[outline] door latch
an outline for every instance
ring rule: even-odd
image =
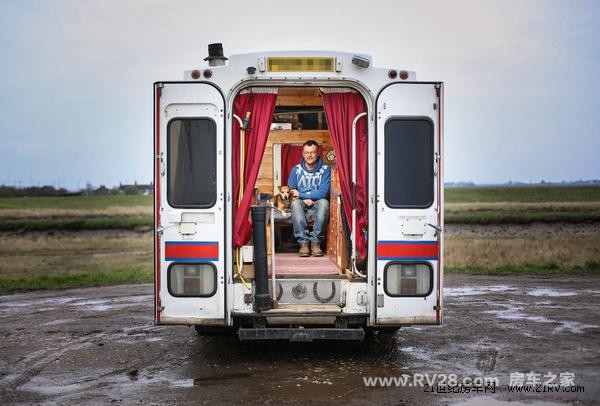
[[[161,152],[160,155],[157,155],[156,158],[159,159],[160,175],[163,176],[165,175],[166,168],[165,167],[164,156],[164,152]]]

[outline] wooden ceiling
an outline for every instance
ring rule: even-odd
[[[276,103],[277,106],[323,106],[323,101],[319,89],[320,88],[307,88],[285,87],[280,87],[278,91],[278,95]]]

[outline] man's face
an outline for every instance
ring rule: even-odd
[[[303,149],[303,158],[306,164],[310,165],[314,165],[317,162],[318,156],[317,157],[318,148],[315,144],[310,146],[304,146]]]

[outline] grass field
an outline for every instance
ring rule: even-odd
[[[0,294],[31,289],[50,289],[152,281],[153,275],[152,196],[75,196],[71,197],[0,198]],[[445,253],[445,271],[479,274],[507,274],[600,273],[600,233],[576,235],[561,232],[558,226],[556,232],[524,237],[504,235],[453,235],[446,238]],[[447,223],[459,223],[475,225],[545,223],[550,227],[557,222],[574,223],[572,228],[583,222],[600,223],[600,187],[583,187],[453,188],[446,190],[445,218]]]
[[[520,187],[488,187],[466,188],[445,188],[445,195],[446,203],[457,203],[522,202],[537,203],[560,202],[600,202],[600,185],[591,185],[589,186],[550,186]]]
[[[527,224],[537,222],[548,223],[565,222],[569,223],[600,222],[600,201],[598,202],[487,202],[463,203],[449,203],[445,205],[445,223],[476,224]]]
[[[100,233],[84,232],[49,235],[36,233],[27,233],[23,235],[0,235],[0,294],[29,289],[49,289],[63,287],[95,286],[120,283],[149,282],[153,277],[153,241],[151,233],[111,232],[106,231]]]
[[[600,222],[600,186],[548,186],[544,187],[520,187],[446,188],[445,223],[483,224],[504,224],[508,223],[525,224],[536,222],[552,223],[557,222],[579,223],[584,222]],[[89,230],[111,229],[146,230],[152,228],[152,196],[135,196],[120,195],[110,196],[38,197],[34,198],[0,198],[0,231]]]
[[[559,233],[549,233],[541,235],[517,236],[491,236],[485,237],[456,235],[446,238],[444,254],[445,262],[448,268],[470,268],[492,269],[507,266],[524,266],[529,264],[542,265],[555,265],[559,264],[572,267],[580,266],[600,260],[600,235],[571,235]]]
[[[9,209],[52,209],[75,210],[103,210],[116,207],[147,206],[151,207],[153,203],[153,196],[131,195],[100,195],[98,196],[78,196],[56,197],[22,197],[0,198],[0,210]]]
[[[24,232],[31,231],[68,230],[72,231],[87,230],[119,229],[124,230],[150,230],[153,225],[153,201],[151,196],[124,196],[96,196],[48,197],[26,198],[0,198],[0,231],[17,231]]]
[[[490,203],[507,202],[538,203],[561,202],[600,202],[600,185],[591,186],[566,186],[522,187],[488,187],[466,188],[445,188],[445,200],[447,204],[462,203]],[[7,209],[53,209],[76,210],[104,210],[109,208],[138,206],[143,207],[151,207],[153,203],[153,196],[129,195],[107,195],[104,196],[37,197],[0,198],[0,211]]]

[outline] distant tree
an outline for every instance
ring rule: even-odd
[[[15,196],[15,188],[10,186],[6,186],[2,185],[4,186],[0,186],[0,197],[11,197]]]
[[[93,195],[106,195],[110,194],[110,191],[106,186],[102,185],[96,189],[93,193],[95,194]]]
[[[124,194],[129,195],[133,195],[138,194],[138,191],[136,186],[131,185],[127,185],[122,188]]]
[[[92,183],[88,182],[87,181],[85,189],[82,192],[87,195],[93,194],[94,190]]]

